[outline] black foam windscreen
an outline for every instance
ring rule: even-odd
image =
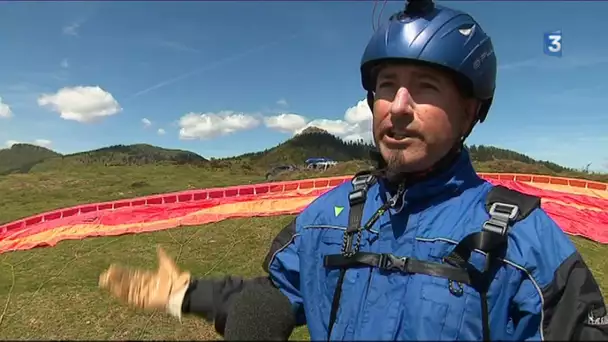
[[[288,298],[277,289],[270,284],[252,284],[245,287],[242,291],[234,300],[227,314],[224,337],[225,341],[287,341],[296,325],[294,312]]]

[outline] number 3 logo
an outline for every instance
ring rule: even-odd
[[[561,51],[561,35],[549,35],[548,38],[550,41],[550,43],[548,47],[549,51],[553,52],[554,53]]]
[[[560,29],[556,31],[548,32],[544,34],[544,53],[549,56],[560,57],[562,56],[562,33]]]

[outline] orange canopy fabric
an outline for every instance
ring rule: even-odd
[[[297,214],[316,198],[336,186],[351,179],[347,176],[260,184],[190,191],[150,196],[134,199],[84,205],[45,213],[0,226],[0,253],[17,250],[25,250],[40,246],[53,246],[60,241],[68,239],[81,239],[94,236],[113,236],[125,234],[154,231],[188,225],[198,225],[215,222],[230,218]],[[546,176],[514,174],[496,174],[487,173],[479,175],[496,185],[501,185],[542,198],[542,207],[566,233],[585,237],[601,243],[608,243],[608,184],[581,180]]]

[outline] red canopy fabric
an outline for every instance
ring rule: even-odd
[[[60,240],[79,239],[96,236],[111,236],[154,231],[188,225],[200,225],[230,218],[272,216],[298,213],[317,197],[336,186],[350,180],[351,176],[313,179],[198,190],[150,196],[127,200],[90,204],[40,214],[0,226],[0,253],[17,250],[24,250],[42,246],[55,246]],[[608,184],[574,179],[534,175],[485,173],[480,175],[495,185],[501,185],[542,198],[542,207],[558,224],[568,234],[582,236],[604,244],[608,244]]]

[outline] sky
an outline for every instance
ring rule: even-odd
[[[378,1],[374,17],[374,1],[302,2],[0,2],[0,132],[0,145],[5,148],[16,142],[34,143],[66,154],[116,144],[146,143],[165,147],[191,150],[207,157],[230,156],[274,147],[308,126],[317,126],[346,139],[369,138],[371,114],[364,101],[365,94],[360,84],[359,63],[365,46],[373,31],[373,22],[381,22],[403,7],[404,1]],[[442,4],[469,12],[492,38],[499,64],[496,95],[487,121],[477,126],[467,143],[499,146],[571,167],[608,171],[608,117],[605,94],[608,90],[608,45],[599,41],[608,28],[608,2],[521,2],[437,1]],[[563,30],[563,57],[543,55],[543,33],[556,30]]]

